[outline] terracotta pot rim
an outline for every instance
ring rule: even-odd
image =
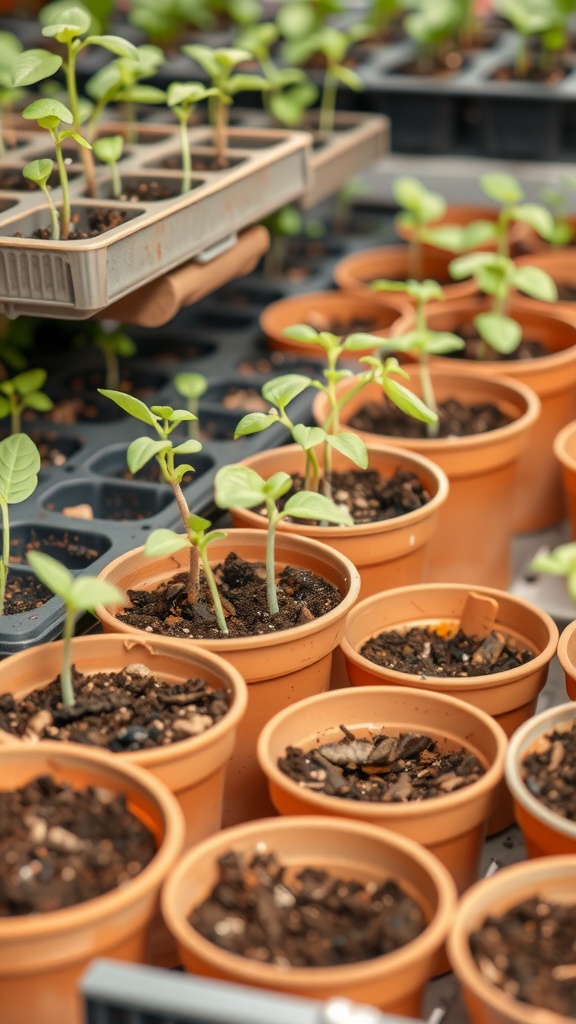
[[[574,664],[568,653],[568,647],[573,635],[576,630],[576,620],[566,626],[560,635],[557,648],[557,656],[563,670],[566,673],[572,674],[574,671]],[[576,702],[574,706],[576,707]]]
[[[368,452],[372,451],[374,455],[389,454],[415,471],[417,467],[424,468],[436,481],[437,491],[425,505],[419,508],[388,519],[349,526],[321,526],[305,523],[306,532],[311,534],[313,539],[330,541],[340,538],[347,539],[352,536],[370,536],[374,534],[391,533],[405,526],[410,527],[439,509],[446,500],[449,492],[449,481],[444,471],[429,459],[414,452],[391,445],[379,447],[368,444]],[[231,512],[240,513],[254,525],[266,517],[250,509],[240,509],[232,508]],[[298,535],[301,528],[299,523],[282,522],[278,529],[282,532]],[[300,447],[295,443],[276,449],[280,466],[283,453],[292,454]],[[271,453],[261,452],[243,459],[241,464],[251,466],[257,458]]]
[[[13,941],[21,942],[29,938],[46,937],[73,930],[117,913],[142,897],[146,891],[160,885],[169,868],[181,851],[184,838],[184,819],[176,798],[167,787],[146,770],[129,762],[118,763],[109,752],[74,743],[45,740],[37,744],[10,745],[0,749],[0,766],[4,760],[22,760],[26,755],[40,760],[51,759],[58,764],[69,759],[87,761],[106,771],[128,776],[131,781],[151,794],[163,817],[163,834],[161,844],[151,862],[128,883],[114,890],[70,907],[41,914],[24,915],[8,919],[0,918],[0,942]],[[122,790],[119,779],[118,791]]]
[[[402,680],[417,679],[419,689],[433,692],[435,687],[441,684],[443,689],[455,694],[464,693],[472,689],[491,689],[501,686],[502,672],[463,678],[433,677],[423,679],[413,673],[404,673],[394,669],[385,669],[361,655],[348,638],[349,627],[368,607],[376,605],[381,601],[393,601],[397,595],[437,591],[443,593],[455,590],[462,592],[474,591],[498,599],[503,597],[529,611],[546,624],[549,636],[546,646],[529,662],[506,671],[506,676],[512,681],[539,669],[550,661],[557,649],[559,631],[552,617],[542,609],[528,601],[500,589],[481,585],[454,583],[427,583],[395,588],[361,599],[349,613],[341,646],[345,656],[363,667],[367,666],[374,675],[386,674],[387,678],[393,678],[403,685]],[[377,634],[371,633],[358,642],[362,645],[368,638]],[[423,620],[415,614],[414,619]]]
[[[487,897],[493,895],[496,899],[505,895],[505,906],[510,907],[535,891],[541,891],[541,887],[548,879],[556,881],[560,878],[571,879],[576,883],[576,860],[573,855],[556,855],[537,858],[504,867],[494,874],[477,882],[461,897],[447,941],[448,956],[460,983],[469,987],[475,998],[483,1001],[497,1013],[498,1020],[525,1024],[561,1024],[567,1018],[546,1009],[519,1002],[492,984],[482,975],[470,951],[468,938],[471,932],[490,912]],[[493,1019],[491,1014],[484,1019]]]
[[[403,314],[398,304],[387,306],[379,299],[370,300],[367,296],[360,296],[358,292],[346,289],[326,289],[285,296],[268,304],[261,313],[259,319],[260,328],[266,335],[278,335],[277,326],[269,321],[274,320],[278,310],[283,311],[295,307],[301,307],[305,304],[314,307],[317,303],[321,306],[344,307],[348,305],[361,306],[374,316],[384,319],[387,313],[395,314],[392,323],[401,318]],[[313,341],[301,345],[304,356],[307,348],[314,344]],[[405,304],[406,311],[410,309],[409,305]],[[375,333],[373,330],[365,333]],[[349,353],[350,357],[355,354]]]
[[[217,644],[224,657],[233,651],[244,651],[275,646],[281,643],[287,644],[320,631],[319,626],[329,627],[349,611],[356,601],[360,588],[360,574],[350,559],[319,541],[297,536],[292,536],[278,532],[276,544],[280,547],[284,539],[311,553],[315,553],[329,563],[335,564],[347,588],[339,604],[324,615],[307,623],[271,633],[237,638],[190,639],[190,643],[202,649],[212,649],[212,645]],[[257,541],[262,549],[263,561],[265,556],[266,531],[257,529],[231,528],[226,531],[230,542],[230,551],[240,544],[247,533],[250,541]],[[144,544],[119,556],[107,565],[107,570],[130,557],[143,555]],[[96,616],[103,621],[116,620],[103,604],[94,608]],[[136,635],[157,636],[134,627],[116,631]],[[162,562],[164,558],[149,558],[151,573],[156,562]],[[276,564],[288,564],[279,559]]]
[[[315,829],[335,833],[335,843],[340,832],[355,831],[360,845],[364,838],[378,841],[384,849],[391,846],[415,860],[433,882],[438,904],[432,918],[419,936],[399,949],[375,958],[345,965],[321,968],[289,968],[290,979],[303,991],[312,987],[327,986],[353,977],[356,983],[368,979],[385,964],[400,971],[411,960],[416,950],[420,957],[428,955],[439,947],[450,926],[456,901],[455,885],[447,870],[436,857],[413,840],[371,824],[334,817],[298,815],[261,819],[228,828],[198,844],[181,857],[164,886],[162,896],[162,909],[167,920],[166,908],[174,908],[181,878],[189,872],[191,865],[200,855],[205,862],[223,848],[223,842],[233,848],[237,832],[254,837],[254,845],[262,840],[262,835],[277,832]],[[286,974],[286,969],[267,964],[251,962],[216,946],[198,933],[185,918],[191,907],[178,906],[177,917],[171,912],[169,916],[169,926],[178,942],[188,946],[191,939],[205,961],[222,969],[222,964],[233,979],[241,973],[245,982],[259,986],[271,987]],[[306,859],[305,840],[303,840],[303,867]]]
[[[553,444],[553,451],[555,456],[561,464],[569,470],[576,471],[576,457],[568,454],[567,445],[576,432],[576,420],[572,420],[558,431],[554,439]]]
[[[480,721],[489,731],[495,742],[497,750],[493,759],[485,768],[485,774],[475,783],[456,791],[409,804],[381,804],[363,801],[344,801],[339,798],[305,789],[306,798],[320,811],[329,812],[335,808],[335,816],[339,816],[337,808],[342,807],[342,817],[363,820],[367,812],[373,818],[383,819],[377,823],[383,827],[390,820],[396,823],[426,815],[442,814],[442,809],[453,811],[476,797],[483,796],[497,785],[503,777],[507,738],[501,726],[487,713],[469,704],[465,704],[470,719]],[[269,755],[268,750],[271,737],[279,723],[283,724],[293,711],[306,707],[337,704],[341,691],[335,690],[301,700],[298,704],[280,711],[269,720],[260,733],[257,749],[257,756],[262,770],[277,785],[287,789],[293,795],[301,798],[302,790],[300,786],[281,771]],[[398,688],[392,685],[353,687],[354,695],[364,695],[376,701],[379,697],[398,696]],[[426,695],[440,706],[449,707],[463,714],[463,701],[440,693],[432,692]],[[412,697],[416,704],[422,697],[422,691],[412,688],[402,687],[402,695],[408,699]],[[466,737],[462,737],[462,746],[466,749]],[[354,728],[354,724],[345,721],[346,726]],[[298,743],[296,736],[291,742]],[[375,725],[386,725],[382,722]]]
[[[538,738],[558,725],[567,721],[576,719],[576,705],[573,701],[544,710],[529,719],[518,728],[510,739],[505,760],[505,774],[506,782],[514,800],[542,824],[572,840],[576,840],[576,822],[571,821],[552,811],[534,796],[520,778],[520,765],[525,754]]]
[[[135,647],[157,645],[160,651],[164,650],[167,656],[171,653],[179,653],[190,663],[190,670],[197,673],[208,667],[216,674],[226,678],[231,685],[229,696],[231,702],[225,715],[211,727],[197,736],[192,736],[169,745],[137,751],[108,752],[122,763],[136,763],[141,767],[150,770],[167,761],[179,760],[193,752],[198,753],[218,742],[229,729],[236,727],[246,710],[248,699],[246,683],[238,670],[229,662],[210,651],[196,648],[184,638],[174,638],[153,634],[146,639],[139,636],[131,638],[125,633],[109,633],[96,636],[83,636],[72,638],[72,656],[79,648],[91,646],[95,641],[103,646],[107,640],[112,642],[133,643]],[[11,657],[25,661],[30,652],[37,651],[40,656],[43,646],[62,649],[63,641],[58,640],[19,652]],[[21,738],[0,729],[0,750],[23,742]],[[35,686],[34,690],[43,689],[50,684],[46,683],[41,686]],[[162,673],[160,666],[154,675]],[[106,748],[95,747],[101,750],[106,752]],[[80,669],[85,674],[87,669]],[[18,664],[11,660],[12,665]]]

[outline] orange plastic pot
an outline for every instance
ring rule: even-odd
[[[569,1018],[519,1001],[490,982],[480,970],[471,953],[469,940],[471,933],[481,926],[488,917],[498,917],[526,899],[539,898],[573,906],[575,902],[576,880],[576,858],[558,856],[507,866],[473,886],[460,902],[448,940],[449,957],[461,988],[471,1024],[567,1024]]]
[[[515,818],[521,830],[529,857],[540,857],[561,854],[576,854],[576,823],[551,810],[530,791],[523,779],[522,762],[529,752],[537,752],[544,745],[544,736],[555,730],[573,725],[576,720],[576,704],[569,703],[552,707],[536,715],[520,727],[511,738],[505,761],[506,783],[513,797]]]
[[[572,540],[576,538],[576,420],[573,420],[562,428],[554,438],[553,447],[554,454],[560,466],[563,487],[568,509],[568,515]]]
[[[410,687],[432,693],[443,693],[471,704],[494,717],[508,737],[535,712],[537,699],[546,682],[549,664],[555,653],[558,640],[558,630],[552,618],[538,607],[500,590],[461,584],[430,584],[390,590],[360,601],[349,615],[341,647],[345,660],[348,677],[353,685],[359,687],[389,685]],[[366,641],[381,632],[396,629],[402,631],[415,625],[459,624],[469,591],[494,599],[499,604],[494,628],[513,638],[518,645],[533,650],[536,656],[525,664],[504,672],[471,677],[450,678],[434,677],[427,678],[379,666],[359,653]],[[511,801],[502,786],[497,807],[490,821],[489,832],[496,832],[513,821]]]
[[[340,260],[334,268],[334,280],[340,289],[351,292],[356,292],[364,298],[373,300],[375,297],[387,306],[394,305],[403,313],[406,303],[413,305],[412,300],[402,293],[374,291],[370,286],[371,282],[377,279],[386,279],[404,281],[414,276],[409,263],[409,251],[407,245],[392,245],[352,253]],[[447,267],[455,255],[430,248],[422,253],[422,278],[432,278],[442,285],[446,298],[461,297],[475,294],[477,290],[474,281],[453,282]]]
[[[184,966],[189,972],[321,1000],[340,995],[394,1013],[419,1016],[423,989],[439,963],[443,944],[455,908],[456,894],[451,876],[433,855],[413,841],[368,824],[320,817],[266,819],[230,828],[198,845],[180,860],[162,894],[162,912],[180,950]],[[327,968],[287,968],[250,960],[224,951],[200,935],[188,921],[191,910],[205,899],[217,880],[217,859],[229,849],[248,856],[258,847],[272,850],[291,872],[306,867],[325,869],[340,877],[381,882],[390,877],[402,885],[424,910],[428,927],[413,941],[392,953],[359,963]]]
[[[558,659],[565,674],[566,688],[567,694],[571,700],[576,700],[576,622],[573,622],[565,627],[560,636],[557,652]]]
[[[125,794],[128,806],[156,835],[158,850],[152,861],[142,872],[120,888],[75,906],[47,913],[0,919],[0,997],[2,1024],[52,1024],[56,1021],[80,1024],[84,1019],[78,987],[80,977],[94,956],[144,963],[148,962],[150,926],[156,911],[160,888],[181,852],[184,836],[184,824],[181,811],[173,794],[151,774],[108,753],[77,745],[47,741],[35,745],[26,743],[0,749],[0,787],[4,790],[17,788],[44,774],[51,774],[59,781],[66,781],[77,787],[94,786]]]
[[[449,480],[449,495],[440,512],[440,520],[430,553],[427,580],[441,582],[464,582],[505,588],[512,582],[511,549],[514,527],[509,513],[514,499],[518,462],[528,443],[540,408],[539,399],[529,387],[516,381],[478,377],[458,369],[432,366],[431,374],[438,402],[454,396],[467,403],[494,402],[511,421],[497,430],[466,437],[408,439],[357,431],[371,447],[394,445],[427,456],[444,470]],[[350,400],[341,412],[341,421],[344,427],[364,403],[370,401],[383,402],[382,390],[375,384],[368,386]],[[314,418],[319,425],[325,422],[328,409],[326,396],[319,392],[314,401]],[[417,369],[407,366],[409,380],[403,382],[418,394],[422,394]],[[340,383],[340,394],[354,386],[354,379]]]
[[[320,618],[308,623],[279,632],[235,639],[191,640],[195,647],[219,654],[238,670],[248,685],[248,701],[247,712],[238,726],[235,749],[229,763],[225,788],[223,822],[228,824],[266,815],[271,809],[265,780],[257,765],[256,744],[260,729],[276,711],[290,703],[327,689],[329,685],[333,652],[342,638],[346,616],[357,598],[360,584],[358,571],[349,560],[328,546],[304,538],[278,534],[276,545],[276,563],[279,570],[286,564],[308,569],[325,577],[339,589],[342,599],[338,606]],[[123,589],[151,589],[188,567],[188,551],[183,550],[165,558],[145,558],[142,546],[114,559],[99,575]],[[226,538],[212,542],[210,547],[211,561],[216,565],[232,550],[249,561],[265,562],[266,533],[258,530],[229,530]],[[112,611],[100,606],[95,610],[105,632],[117,632],[150,640],[152,634],[123,624]]]
[[[263,729],[258,744],[258,759],[267,777],[272,803],[282,815],[319,814],[369,822],[415,840],[434,853],[451,873],[458,891],[462,892],[477,879],[488,820],[494,807],[503,778],[506,737],[502,729],[489,715],[462,701],[436,693],[390,686],[350,688],[312,697],[278,713]],[[278,762],[289,746],[298,746],[305,750],[341,739],[340,722],[360,738],[379,730],[394,735],[411,732],[430,735],[442,751],[465,749],[476,756],[485,769],[485,774],[476,783],[440,797],[402,803],[381,803],[354,801],[328,796],[301,786],[279,769]]]

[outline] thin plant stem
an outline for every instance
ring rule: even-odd
[[[60,221],[60,236],[63,241],[67,240],[69,236],[71,212],[68,178],[60,142],[55,138],[55,152],[59,175],[62,198],[62,205]]]
[[[56,241],[60,239],[60,224],[56,207],[50,195],[49,189],[46,184],[40,185],[50,211],[51,221],[52,227],[51,232],[53,241]]]
[[[4,615],[6,590],[8,573],[10,546],[10,538],[9,521],[8,504],[4,501],[0,501],[1,514],[2,518],[2,557],[0,565],[0,614]]]
[[[74,632],[75,622],[75,610],[67,605],[63,628],[62,638],[63,642],[62,659],[62,666],[60,676],[62,702],[67,706],[71,707],[75,705],[75,699],[71,675],[71,643]]]
[[[119,199],[120,197],[122,188],[121,183],[121,178],[119,168],[117,162],[113,161],[110,165],[112,184],[112,191],[114,199]]]
[[[277,511],[273,500],[267,500],[266,504],[268,519],[268,524],[266,544],[266,585],[268,609],[271,615],[277,614],[279,610],[277,595],[275,575],[275,539],[276,525],[278,517]]]
[[[179,132],[180,138],[183,176],[182,180],[181,193],[184,194],[191,190],[192,184],[192,168],[190,146],[187,131],[189,112],[186,111],[176,112],[179,122]]]
[[[73,42],[67,44],[67,59],[65,65],[65,75],[68,98],[71,112],[73,116],[73,127],[76,132],[80,132],[79,102],[76,75],[76,62]],[[80,155],[84,173],[86,193],[90,197],[94,197],[96,193],[94,163],[92,151],[80,145]]]
[[[116,353],[103,346],[102,351],[105,362],[105,370],[106,388],[113,390],[119,389],[120,377],[119,362]]]
[[[328,68],[325,75],[322,93],[319,121],[319,129],[321,132],[332,133],[334,126],[334,121],[338,80],[331,73]]]
[[[215,158],[216,166],[220,168],[226,167],[227,163],[226,151],[227,147],[228,117],[227,105],[219,98],[216,109],[215,142]]]
[[[206,548],[203,548],[201,556],[202,565],[212,600],[213,606],[218,627],[223,634],[227,635],[229,632],[225,619],[220,598],[212,570],[208,560]]]

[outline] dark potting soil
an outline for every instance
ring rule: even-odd
[[[507,671],[531,661],[535,656],[533,651],[525,648],[519,648],[501,632],[493,630],[483,639],[469,635],[449,624],[439,627],[412,626],[405,631],[392,630],[383,632],[367,641],[360,650],[361,655],[377,665],[400,672],[417,675],[423,679],[430,677],[471,677]]]
[[[571,302],[576,301],[576,287],[568,283],[556,281],[560,301]]]
[[[192,926],[209,941],[231,953],[256,961],[286,967],[327,967],[369,960],[400,948],[416,938],[427,927],[422,908],[394,880],[378,883],[338,878],[324,870],[308,867],[299,870],[283,866],[274,853],[257,853],[248,861],[231,849],[219,859],[220,878],[207,899],[193,910],[190,919]]]
[[[332,497],[335,503],[348,511],[356,524],[388,520],[415,510],[427,504],[431,499],[431,495],[423,486],[418,476],[412,472],[398,469],[389,478],[383,477],[374,469],[352,470],[332,474]],[[279,501],[282,507],[294,491],[304,490],[304,478],[295,474],[293,478],[293,489]]]
[[[574,783],[576,776],[576,730],[572,722],[566,726],[558,726],[540,739],[534,749],[528,752],[522,761],[521,774],[524,782],[533,795],[552,811],[571,821],[576,821],[576,790]]]
[[[119,384],[113,386],[112,390],[118,390],[125,394],[131,394],[145,400],[156,393],[166,383],[166,377],[160,374],[152,374],[148,375],[141,372],[134,374],[127,369],[121,369]],[[99,388],[107,388],[106,374],[104,370],[95,369],[90,371],[76,373],[64,381],[65,389],[82,394],[94,391]]]
[[[472,405],[465,405],[455,398],[450,398],[438,404],[439,423],[437,437],[471,436],[506,426],[510,421],[498,407],[491,403],[479,403]],[[384,401],[368,401],[350,418],[349,425],[353,429],[390,436],[416,438],[425,438],[429,436],[426,430],[426,425],[403,413],[394,406]]]
[[[329,315],[319,310],[312,310],[304,316],[304,322],[318,331],[328,331],[340,337],[356,332],[370,333],[378,329],[378,323],[372,318],[363,318],[359,317],[352,319],[339,319]],[[353,353],[348,353],[348,355],[353,355]]]
[[[547,1009],[564,1018],[576,1019],[576,967],[574,963],[574,951],[576,947],[576,904],[560,904],[538,896],[522,901],[500,916],[488,916],[479,929],[470,934],[470,948],[480,971],[487,980],[520,1002]]]
[[[64,556],[64,561],[83,562],[87,565],[95,561],[101,553],[99,549],[86,546],[78,536],[65,529],[54,528],[54,532],[47,532],[39,537],[36,528],[30,528],[27,540],[23,542],[20,538],[14,536],[11,540],[11,547],[10,562],[26,565],[26,552],[30,550],[41,550],[49,549],[56,558],[61,551]]]
[[[239,387],[228,387],[220,400],[223,408],[235,410],[261,411],[268,412],[270,405],[262,396],[258,388],[252,387]]]
[[[119,198],[121,201],[138,202],[153,202],[171,198],[179,194],[180,190],[177,183],[168,183],[164,181],[152,180],[141,180],[134,184],[123,183],[122,190]]]
[[[4,614],[9,616],[28,612],[40,607],[53,596],[51,592],[33,576],[21,576],[14,573],[9,573],[6,589]]]
[[[245,561],[232,552],[213,571],[221,598],[230,637],[264,634],[304,624],[325,614],[340,603],[342,599],[338,589],[325,579],[307,570],[287,566],[276,576],[279,610],[275,616],[269,614],[266,593],[266,576],[264,563]],[[179,573],[152,591],[129,590],[128,594],[133,606],[118,613],[119,620],[146,631],[191,639],[223,639],[214,616],[212,603],[206,583],[202,577],[200,596],[192,608],[187,599],[187,573]]]
[[[358,737],[345,726],[340,725],[344,738],[337,742],[325,743],[305,751],[299,747],[288,747],[285,756],[278,760],[278,767],[301,787],[329,796],[376,803],[400,803],[420,801],[444,795],[474,783],[484,774],[484,769],[476,757],[465,750],[441,752],[430,736],[410,732],[392,736],[383,731],[370,733]]]
[[[459,359],[470,359],[475,360],[481,358],[483,348],[487,349],[487,359],[501,361],[514,361],[545,357],[551,353],[539,340],[522,338],[520,344],[517,349],[506,355],[501,355],[487,345],[478,335],[474,324],[465,324],[456,327],[455,333],[465,341],[467,347],[452,354],[450,358]]]
[[[72,708],[62,704],[60,683],[58,679],[18,700],[8,693],[0,696],[0,729],[24,739],[49,739],[76,742],[106,748],[114,752],[135,751],[170,745],[203,733],[223,717],[229,709],[225,691],[211,688],[202,678],[192,678],[179,684],[171,684],[159,679],[143,664],[135,663],[117,672],[104,672],[84,675],[73,668],[72,676],[76,702]]]
[[[438,78],[450,77],[456,73],[462,70],[464,63],[463,55],[457,51],[451,51],[440,58],[432,55],[428,56],[422,56],[417,60],[402,65],[394,69],[395,74],[415,75],[419,76],[423,75]]]
[[[552,69],[539,67],[538,65],[533,64],[528,70],[526,74],[519,73],[513,66],[508,66],[499,68],[489,77],[493,80],[506,82],[510,81],[542,83],[548,85],[556,85],[562,81],[570,69],[562,67],[557,67]]]
[[[137,876],[155,856],[154,836],[127,807],[124,795],[93,786],[75,790],[70,784],[57,782],[45,774],[17,790],[0,792],[0,917],[50,912],[81,903],[115,889]]]
[[[128,215],[125,211],[117,209],[99,209],[90,212],[88,216],[88,229],[77,229],[73,226],[79,222],[79,214],[71,214],[71,229],[69,235],[69,241],[82,240],[97,236],[126,222]],[[52,236],[50,227],[39,228],[32,233],[32,237],[50,240]],[[20,232],[16,232],[13,237],[23,237]]]

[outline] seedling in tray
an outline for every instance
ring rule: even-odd
[[[4,126],[4,117],[11,112],[14,102],[21,96],[21,90],[13,88],[12,82],[14,65],[22,50],[22,45],[16,36],[12,32],[0,31],[0,156],[4,155],[6,146],[13,145],[13,133],[6,130]]]
[[[342,84],[353,91],[361,91],[363,87],[361,78],[346,62],[348,50],[356,40],[356,35],[326,24],[310,36],[287,43],[285,49],[287,60],[297,65],[305,63],[318,53],[324,57],[326,64],[320,104],[319,127],[321,132],[332,133],[334,126],[338,85]]]
[[[278,26],[270,22],[250,26],[242,32],[236,41],[236,45],[248,51],[258,60],[269,86],[269,91],[262,94],[264,109],[284,126],[293,128],[300,125],[305,111],[316,101],[320,91],[301,68],[277,67],[271,56],[271,49],[281,36]]]
[[[471,20],[472,0],[411,0],[403,6],[410,9],[404,18],[403,29],[417,46],[417,71],[424,74],[439,67],[448,66],[455,70],[462,64],[462,58],[458,51],[457,41],[466,35]]]
[[[2,553],[0,561],[0,614],[4,615],[6,590],[10,552],[10,535],[9,506],[23,501],[32,495],[37,486],[41,461],[39,452],[35,444],[26,434],[18,433],[0,441],[0,508],[2,519]]]
[[[574,12],[574,4],[567,0],[533,0],[529,3],[518,0],[494,0],[494,10],[512,24],[517,34],[517,50],[514,66],[515,77],[522,79],[529,78],[534,72],[538,75],[546,75],[559,65],[559,58],[567,46],[569,22]]]
[[[91,611],[99,604],[113,603],[117,605],[126,605],[126,594],[114,585],[97,577],[84,575],[76,577],[56,559],[40,551],[29,551],[27,555],[27,560],[36,576],[52,593],[61,598],[65,606],[65,614],[62,637],[63,641],[62,662],[60,678],[63,705],[71,707],[75,705],[75,698],[72,681],[71,644],[78,616],[87,611]]]
[[[173,382],[175,388],[179,395],[187,400],[187,410],[192,414],[194,418],[188,421],[188,435],[193,438],[197,438],[198,421],[198,410],[199,400],[206,391],[208,387],[208,379],[203,375],[196,372],[182,372],[175,375]]]
[[[181,148],[182,168],[183,173],[181,191],[186,194],[192,187],[192,164],[187,129],[193,110],[197,103],[218,95],[218,90],[214,88],[206,88],[202,83],[192,82],[173,82],[168,87],[166,95],[167,105],[174,113],[179,123]]]
[[[45,370],[39,368],[24,371],[10,379],[0,382],[0,419],[10,416],[10,429],[12,434],[18,434],[21,429],[21,417],[24,410],[28,408],[40,413],[50,411],[53,407],[53,402],[46,393],[41,390],[45,382],[47,375]]]
[[[112,186],[112,194],[115,199],[119,199],[122,191],[121,179],[118,164],[122,156],[124,144],[124,140],[122,136],[118,134],[113,136],[104,136],[95,140],[93,146],[94,153],[97,159],[109,166],[111,174]]]

